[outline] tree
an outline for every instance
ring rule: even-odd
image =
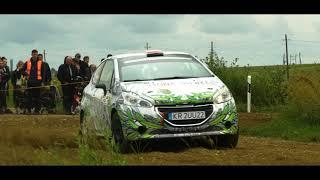
[[[217,75],[221,75],[222,72],[223,74],[223,70],[226,66],[227,61],[225,61],[223,57],[219,57],[217,53],[212,49],[211,49],[207,57],[204,58],[206,59],[202,59],[208,66],[210,70],[214,72]]]

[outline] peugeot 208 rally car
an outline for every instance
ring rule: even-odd
[[[236,109],[235,102],[230,92],[223,82],[215,75],[210,71],[204,63],[192,55],[181,52],[165,52],[154,50],[143,53],[118,55],[107,58],[97,68],[90,82],[84,90],[81,106],[80,121],[82,134],[92,133],[96,135],[103,135],[108,130],[112,132],[113,139],[121,151],[125,151],[127,147],[128,142],[143,139],[176,138],[185,137],[206,136],[212,139],[217,139],[226,146],[235,147],[238,141],[238,119]]]

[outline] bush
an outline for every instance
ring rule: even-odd
[[[288,91],[289,98],[289,102],[288,107],[285,113],[290,119],[302,121],[310,125],[320,125],[320,82],[315,75],[305,73],[305,74],[301,75],[297,75],[293,76],[290,80]]]
[[[280,66],[274,66],[276,67],[269,68],[265,68],[258,73],[252,75],[252,104],[256,105],[257,106],[275,106],[285,104],[287,99],[287,87],[285,75],[285,70]]]
[[[230,67],[210,68],[226,85],[230,90],[237,104],[247,104],[247,76],[250,75],[252,76],[251,90],[252,96],[252,102],[253,110],[256,108],[269,107],[271,108],[277,106],[284,105],[287,101],[287,86],[285,73],[285,69],[280,66],[276,66],[268,68],[264,68],[256,72],[254,71],[250,72],[250,69],[247,67],[243,68],[235,67]]]

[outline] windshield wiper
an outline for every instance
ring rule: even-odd
[[[156,78],[152,80],[159,80],[174,79],[184,79],[191,78],[195,78],[197,77],[185,76],[172,76],[174,77],[170,77]]]

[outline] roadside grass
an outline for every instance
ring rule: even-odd
[[[287,104],[280,109],[276,109],[272,112],[280,112],[279,116],[273,118],[271,122],[251,128],[245,128],[240,130],[244,134],[267,137],[277,137],[285,139],[309,142],[320,142],[320,83],[319,78],[320,70],[320,66],[313,68],[313,72],[308,72],[293,74],[290,78],[287,91],[288,97]]]
[[[123,154],[120,153],[112,138],[112,140],[111,141],[110,134],[106,131],[104,137],[88,136],[82,136],[81,138],[80,134],[77,138],[77,142],[79,146],[80,165],[110,165],[115,166],[113,165],[120,166],[127,165],[127,162]]]
[[[271,122],[267,122],[264,124],[259,125],[255,127],[250,127],[240,128],[240,132],[242,135],[246,135],[262,137],[267,137],[280,138],[286,140],[292,140],[306,142],[320,142],[320,125],[317,126],[308,124],[299,120],[300,119],[291,119],[284,115],[279,115],[278,117],[274,118]]]

